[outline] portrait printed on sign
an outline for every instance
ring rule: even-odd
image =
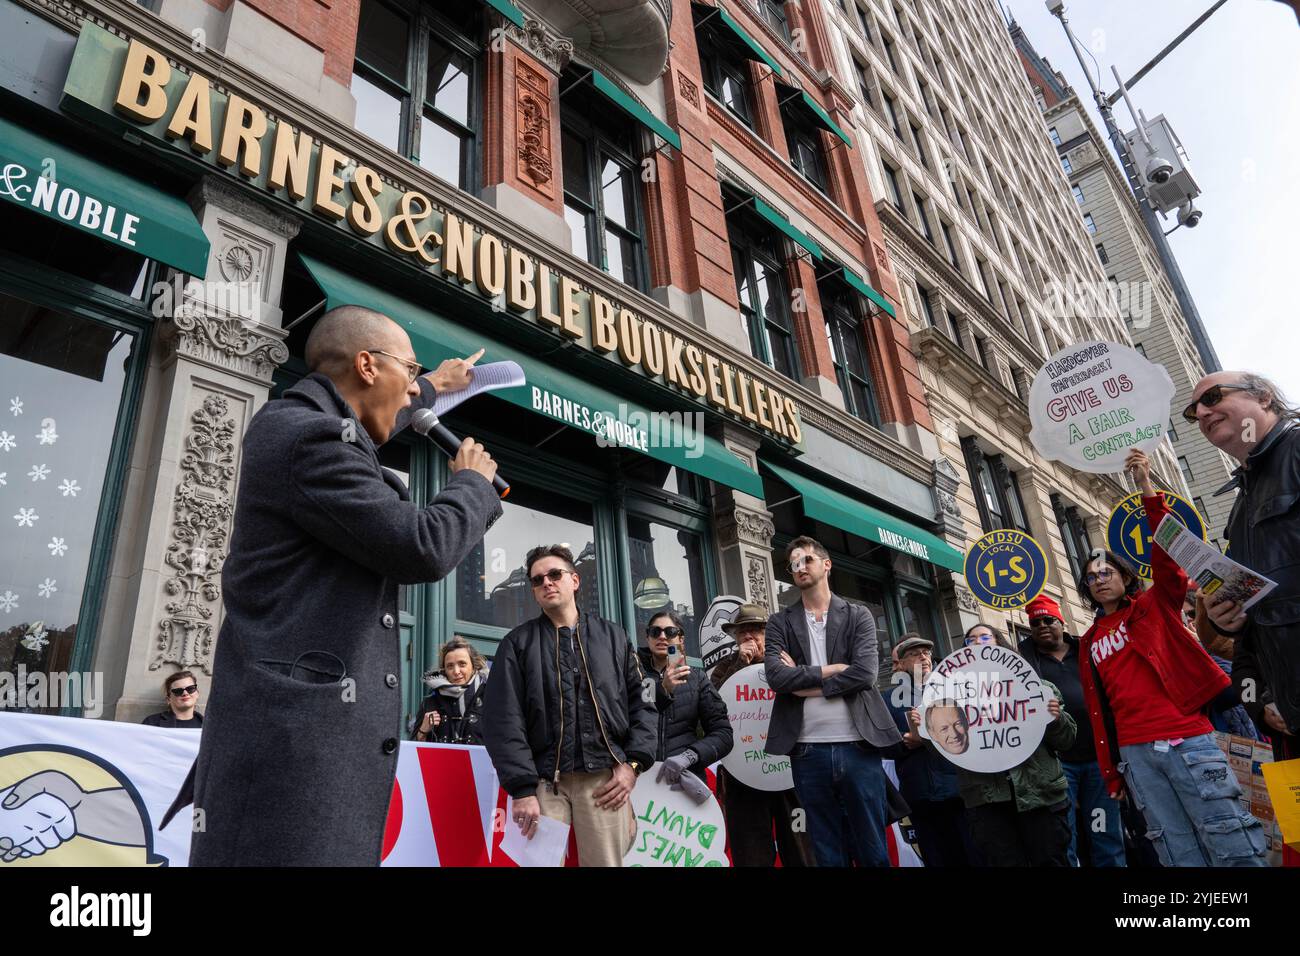
[[[962,647],[935,666],[922,689],[920,735],[931,742],[951,762],[972,772],[993,773],[1009,770],[1023,763],[1038,748],[1051,717],[1047,707],[1051,692],[1021,655],[995,643]]]
[[[764,663],[756,663],[738,671],[721,686],[720,693],[726,705],[735,741],[733,748],[722,760],[722,764],[732,776],[747,786],[766,791],[783,791],[794,787],[790,760],[787,756],[769,755],[765,748],[775,694],[766,681]]]

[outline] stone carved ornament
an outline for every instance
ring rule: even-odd
[[[155,652],[148,669],[155,670],[167,663],[183,668],[202,668],[205,674],[212,674],[213,628],[211,621],[220,593],[220,573],[226,555],[225,546],[234,507],[231,486],[235,471],[236,421],[228,416],[229,406],[225,396],[209,395],[191,417],[191,428],[185,439],[186,451],[179,464],[183,477],[174,495],[172,541],[164,556],[164,564],[172,570],[164,588],[174,599],[165,604],[166,617],[160,622]]]

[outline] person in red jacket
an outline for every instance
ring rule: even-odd
[[[1147,820],[1147,834],[1164,866],[1263,866],[1266,842],[1260,822],[1239,807],[1240,785],[1214,738],[1204,708],[1231,682],[1182,623],[1182,607],[1187,585],[1186,573],[1160,548],[1152,543],[1153,586],[1145,591],[1129,564],[1109,551],[1096,550],[1079,583],[1080,595],[1097,610],[1097,620],[1081,639],[1080,674],[1103,777],[1112,796],[1122,800],[1126,789]],[[1169,511],[1151,481],[1149,459],[1136,449],[1125,460],[1142,493],[1150,527],[1154,529]]]

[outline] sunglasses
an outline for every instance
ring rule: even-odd
[[[797,559],[790,562],[789,568],[792,574],[795,574],[809,566],[818,559],[816,555],[808,554],[801,559]]]
[[[1091,586],[1096,583],[1108,581],[1115,573],[1113,569],[1105,568],[1095,572],[1089,572],[1084,579],[1086,585]]]
[[[376,349],[367,349],[373,354],[378,354],[393,358],[404,365],[406,369],[409,383],[414,383],[419,376],[421,368],[419,363],[404,359],[392,353]]]
[[[685,632],[682,629],[675,626],[669,626],[663,627],[657,626],[647,627],[647,636],[651,638],[657,638],[662,635],[674,640]]]
[[[170,694],[175,697],[179,698],[191,695],[197,692],[197,685],[190,685],[186,687],[176,687],[170,689]]]
[[[1203,394],[1188,405],[1182,412],[1182,417],[1191,424],[1197,423],[1197,406],[1202,405],[1208,408],[1216,406],[1223,399],[1223,390],[1240,390],[1249,389],[1247,385],[1240,383],[1234,384],[1223,384],[1211,386]]]
[[[559,582],[565,574],[572,573],[565,569],[558,568],[554,568],[549,571],[544,573],[531,576],[529,580],[533,588],[540,588],[546,580],[554,583]]]
[[[1040,626],[1049,627],[1056,623],[1057,619],[1050,616],[1044,616],[1040,617],[1034,618],[1029,621],[1030,626],[1036,627]]]
[[[973,644],[991,644],[996,642],[996,637],[992,634],[981,634],[972,637],[966,638],[964,642],[966,646]]]

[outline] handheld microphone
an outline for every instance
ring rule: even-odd
[[[454,460],[459,451],[462,441],[444,426],[432,410],[425,408],[414,413],[410,420],[410,426],[418,433],[432,440],[450,459]],[[510,491],[510,486],[498,473],[492,480],[492,484],[501,499],[505,499]]]

